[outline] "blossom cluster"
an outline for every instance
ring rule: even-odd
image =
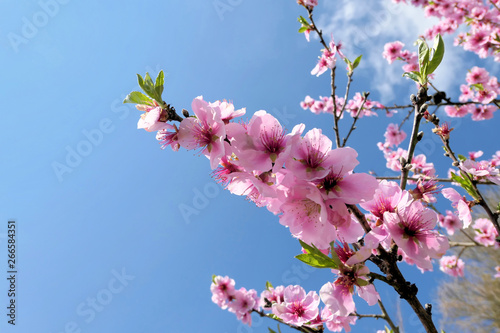
[[[309,109],[312,113],[317,114],[324,113],[333,114],[335,109],[337,110],[337,115],[339,119],[343,118],[344,112],[348,112],[353,117],[361,118],[365,116],[377,116],[376,110],[384,109],[388,110],[385,106],[378,102],[365,98],[358,92],[346,103],[343,97],[336,96],[335,100],[336,104],[334,107],[333,98],[330,96],[327,97],[321,96],[316,100],[309,96],[309,95],[305,97],[304,101],[300,102],[300,106],[305,110]],[[386,111],[386,115],[389,117],[393,115],[394,111]]]
[[[240,320],[244,323],[251,325],[251,312],[254,310],[259,310],[261,306],[261,303],[256,291],[252,289],[247,291],[245,288],[235,289],[235,281],[226,276],[225,277],[219,276],[214,276],[210,289],[212,293],[212,301],[220,307],[229,311],[235,314],[238,320]]]
[[[432,38],[438,34],[451,34],[457,31],[461,25],[466,25],[469,30],[460,32],[455,39],[455,45],[460,45],[466,50],[474,52],[481,58],[485,58],[489,56],[493,56],[495,61],[500,61],[500,19],[500,15],[498,9],[500,1],[496,0],[482,1],[484,0],[441,0],[437,1],[423,0],[410,0],[411,5],[424,7],[426,17],[436,17],[441,20],[426,32],[426,37]],[[407,0],[392,0],[396,3],[407,3]]]
[[[267,287],[258,297],[254,289],[247,291],[244,287],[236,291],[234,280],[226,276],[214,276],[211,286],[212,296],[212,301],[220,307],[236,314],[237,318],[246,324],[251,325],[251,313],[254,311],[263,314],[271,314],[286,324],[301,327],[317,328],[322,326],[333,332],[339,332],[343,330],[347,332],[351,331],[350,325],[355,325],[357,317],[350,313],[343,316],[331,312],[330,308],[326,306],[320,309],[320,296],[314,291],[306,292],[300,285],[278,286],[274,287],[268,283]]]
[[[137,106],[144,112],[137,127],[158,131],[157,138],[164,147],[195,149],[208,158],[215,178],[233,194],[245,196],[259,207],[265,207],[271,212],[279,215],[279,222],[288,228],[294,237],[338,258],[338,267],[332,270],[337,278],[322,287],[319,294],[325,305],[325,316],[335,318],[336,325],[343,325],[353,320],[344,318],[356,310],[352,295],[356,292],[372,306],[380,297],[369,280],[369,270],[363,262],[382,245],[388,251],[393,241],[399,246],[399,252],[405,261],[424,270],[432,270],[432,259],[439,259],[448,249],[448,240],[435,230],[439,216],[421,202],[431,202],[438,189],[432,181],[419,182],[415,188],[409,191],[403,190],[394,182],[378,181],[371,175],[352,172],[358,163],[356,150],[348,147],[332,149],[332,142],[317,128],[304,133],[304,125],[296,125],[288,134],[276,118],[264,111],[257,111],[248,122],[231,120],[246,113],[244,109],[236,110],[231,102],[208,103],[199,97],[193,100],[192,107],[195,116],[184,118],[178,126],[162,122],[162,110],[157,107]],[[234,283],[229,278],[217,278],[212,286],[214,302],[234,313],[242,321],[250,324],[249,311],[263,306],[252,290],[234,290]],[[347,206],[358,204],[373,216],[371,230],[364,228],[351,213]],[[298,325],[312,322],[310,317],[289,319],[288,314],[291,310],[286,304],[273,306],[273,313],[284,321]],[[432,164],[427,164],[423,155],[414,157],[414,171],[431,177],[434,173]],[[317,304],[313,294],[304,294],[298,286],[287,294],[308,300],[306,304]],[[354,250],[346,244],[358,242],[363,236],[363,243]]]

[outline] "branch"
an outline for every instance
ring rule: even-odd
[[[423,106],[426,105],[427,99],[427,88],[421,87],[418,92],[418,96],[412,95],[411,98],[412,103],[414,106],[414,114],[415,114],[413,127],[410,141],[408,151],[408,155],[405,162],[404,158],[401,163],[402,171],[401,170],[400,186],[403,191],[406,186],[407,179],[409,171],[412,166],[411,162],[413,157],[414,151],[417,143],[420,139],[418,134],[419,126],[422,116]]]
[[[486,180],[480,181],[474,180],[471,181],[479,185],[498,185],[488,180]],[[393,176],[391,177],[377,176],[376,179],[383,180],[399,180],[400,178],[401,177]],[[432,178],[428,178],[431,179],[437,182],[449,182],[447,183],[455,182],[451,179],[445,178]],[[407,177],[407,180],[418,181],[420,178],[411,177]]]
[[[334,119],[334,128],[336,143],[337,148],[340,147],[340,136],[338,126],[338,120],[340,119],[340,115],[337,115],[336,92],[335,80],[335,76],[336,66],[331,69],[331,96],[333,100],[333,105],[334,111],[333,109]],[[311,26],[318,35],[321,44],[329,51],[331,51],[329,47],[325,41],[323,37],[322,31],[317,28],[313,18],[313,7],[307,7],[308,12],[308,16],[311,22]],[[350,83],[350,75],[346,93],[346,97],[348,92]],[[345,107],[345,102],[343,107]]]
[[[323,326],[319,326],[318,328],[313,328],[305,326],[297,326],[290,324],[284,323],[283,321],[276,317],[276,318],[270,315],[272,314],[268,314],[263,311],[252,309],[252,312],[254,312],[258,314],[262,317],[266,317],[274,320],[284,325],[286,325],[293,329],[295,329],[301,332],[306,333],[323,333]]]
[[[449,242],[450,247],[473,247],[482,246],[482,245],[475,243],[457,242]]]
[[[413,284],[407,281],[402,274],[397,265],[397,251],[392,251],[388,252],[379,247],[379,255],[368,258],[377,265],[382,272],[386,274],[385,277],[379,274],[371,272],[369,274],[373,279],[377,279],[382,281],[393,287],[400,297],[406,300],[418,317],[425,329],[427,333],[438,333],[432,320],[432,316],[430,310],[430,305],[424,308],[417,297],[418,288]]]
[[[399,327],[395,325],[390,317],[387,312],[381,300],[378,300],[379,307],[380,307],[383,314],[383,319],[386,320],[389,325],[394,333],[399,333]]]
[[[356,128],[355,125],[363,109],[364,105],[367,100],[368,95],[369,97],[369,91],[368,93],[364,93],[363,98],[364,98],[361,105],[358,110],[355,117],[354,116],[353,122],[349,131],[347,135],[343,140],[342,146],[340,147],[344,147],[349,137],[354,129]],[[344,104],[344,106],[347,100],[348,90],[347,90]],[[348,89],[350,84],[350,79],[352,75],[351,73],[349,76]]]

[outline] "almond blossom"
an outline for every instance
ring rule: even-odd
[[[463,277],[464,275],[464,268],[465,264],[462,259],[457,258],[454,254],[453,256],[443,256],[440,260],[439,262],[440,266],[440,270],[449,275],[455,277],[459,277],[457,276]]]
[[[283,294],[283,303],[274,303],[272,306],[272,312],[285,323],[297,326],[301,326],[311,321],[317,317],[319,312],[319,307],[320,300],[318,295],[315,291],[311,291],[306,294],[304,289],[300,286],[296,285],[286,287]]]
[[[214,169],[218,166],[221,158],[225,155],[224,140],[226,136],[224,123],[221,118],[221,111],[219,107],[213,106],[203,100],[201,96],[193,100],[192,104],[192,108],[197,118],[190,117],[183,119],[179,127],[178,140],[180,145],[188,150],[202,148],[202,153],[210,159],[211,168]]]
[[[442,195],[452,202],[452,206],[457,209],[459,218],[464,224],[463,228],[467,228],[471,224],[472,220],[470,208],[468,203],[457,191],[452,188],[446,188],[441,191]]]
[[[426,208],[418,201],[414,201],[409,193],[405,192],[402,197],[395,213],[385,212],[383,218],[386,226],[391,236],[395,242],[405,253],[410,258],[421,268],[431,269],[432,265],[430,259],[438,259],[448,250],[449,246],[447,238],[441,235],[434,229],[438,220],[437,215],[433,210]]]
[[[355,304],[353,298],[354,289],[356,289],[358,295],[366,301],[370,305],[376,304],[380,297],[372,284],[368,282],[368,277],[369,269],[354,256],[355,252],[349,248],[345,242],[339,246],[335,246],[335,251],[340,261],[338,269],[332,269],[332,272],[338,276],[334,283],[328,282],[320,288],[320,298],[333,315],[340,316],[347,316],[355,311]]]
[[[497,243],[496,238],[498,237],[498,233],[496,229],[490,220],[484,218],[480,218],[476,220],[472,226],[475,232],[475,238],[474,236],[475,241],[485,246],[493,246],[500,247],[500,243]]]

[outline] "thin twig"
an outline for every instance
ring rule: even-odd
[[[401,177],[394,176],[388,177],[380,176],[375,177],[380,180],[399,180],[400,178]],[[429,179],[431,179],[437,182],[455,182],[454,180],[446,178],[433,178],[429,177]],[[487,180],[479,181],[473,180],[476,184],[481,185],[496,185],[496,184],[492,182]],[[407,180],[418,181],[420,178],[411,177],[407,177]]]
[[[363,97],[364,98],[357,112],[355,118],[354,116],[353,122],[349,131],[347,135],[343,140],[341,147],[344,147],[349,137],[355,128],[356,123],[363,109],[364,105],[367,100],[369,93],[365,93]],[[347,99],[347,94],[348,92],[346,90],[346,97]]]

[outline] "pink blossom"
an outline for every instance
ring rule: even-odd
[[[390,123],[392,124],[389,124],[384,135],[386,139],[386,142],[391,146],[397,146],[406,138],[406,134],[404,131],[400,130],[398,125],[396,124]]]
[[[469,157],[471,160],[475,160],[480,157],[484,154],[483,151],[472,151],[474,152],[469,152]]]
[[[322,192],[325,199],[330,198],[338,199],[348,204],[356,204],[372,198],[378,183],[374,176],[362,173],[356,174],[352,173],[355,166],[359,163],[357,159],[358,154],[355,150],[349,147],[335,149],[330,152],[329,157],[331,164],[329,168],[329,173],[323,178],[312,180]]]
[[[383,57],[387,60],[389,64],[392,64],[399,56],[400,58],[401,51],[404,45],[401,41],[397,41],[390,43],[386,43],[384,47]]]
[[[146,111],[141,117],[138,122],[137,127],[139,129],[144,129],[149,132],[156,131],[172,126],[166,123],[166,115],[164,110],[160,107],[153,107],[142,105],[138,105],[135,107],[142,111],[142,110]]]
[[[369,269],[363,263],[359,263],[356,257],[353,257],[355,253],[344,243],[340,246],[336,246],[335,251],[340,261],[339,268],[331,271],[339,276],[333,283],[329,282],[322,286],[320,293],[320,298],[333,315],[340,316],[346,316],[355,311],[355,306],[353,298],[354,288],[356,287],[357,294],[366,301],[370,305],[376,304],[380,297],[372,284],[368,283],[368,277]],[[354,260],[349,259],[354,258]]]
[[[370,212],[379,219],[383,218],[385,212],[393,213],[395,210],[402,196],[402,192],[401,189],[397,183],[391,181],[381,180],[379,184],[378,188],[375,192],[373,199],[360,204],[361,207]]]
[[[320,300],[318,295],[316,292],[312,291],[306,294],[304,290],[301,286],[296,285],[286,287],[284,291],[283,302],[281,303],[274,303],[272,306],[272,310],[273,314],[280,318],[285,323],[297,326],[301,326],[311,321],[317,317],[320,309],[318,308]]]
[[[329,222],[329,209],[317,187],[307,182],[293,179],[293,175],[288,175],[284,180],[284,185],[290,189],[280,208],[282,215],[280,215],[280,223],[285,226],[289,227],[290,231],[294,237],[298,238],[309,244],[313,244],[321,249],[328,248],[330,243],[336,240],[336,233],[335,226]],[[339,217],[345,219],[349,218],[349,214],[344,204],[344,215]]]
[[[492,160],[491,158],[490,163],[492,167],[496,167],[500,166],[500,150],[493,155],[492,156]]]
[[[237,117],[243,116],[246,112],[246,109],[244,108],[236,110],[235,109],[233,104],[225,100],[223,101],[218,101],[211,103],[209,103],[210,107],[219,108],[221,112],[221,118],[224,123],[228,125],[229,121]]]
[[[216,304],[223,309],[227,308],[229,303],[234,299],[235,289],[235,281],[227,276],[224,277],[220,276],[215,276],[211,285],[210,289],[212,293],[212,301]]]
[[[248,170],[257,170],[263,172],[273,169],[273,165],[286,150],[289,138],[279,122],[275,117],[262,110],[254,114],[246,127],[246,131],[235,131],[231,134],[233,137],[232,141],[232,146],[239,160],[239,165]]]
[[[497,107],[493,105],[473,105],[475,106],[468,111],[472,114],[471,118],[476,121],[485,120],[493,118],[493,114],[497,109]]]
[[[441,191],[442,195],[452,202],[452,206],[458,210],[458,215],[460,219],[464,224],[464,228],[467,228],[471,224],[472,220],[470,209],[468,203],[457,191],[452,188],[446,188]]]
[[[440,260],[439,262],[440,266],[440,270],[449,275],[455,277],[459,277],[457,276],[463,277],[464,275],[464,264],[463,260],[459,259],[454,255],[452,256],[443,256]]]
[[[312,180],[325,177],[330,172],[328,167],[331,163],[330,153],[331,155],[332,141],[327,136],[323,135],[321,129],[316,129],[316,128],[307,132],[304,137],[299,140],[292,146],[291,153],[291,159],[286,162],[287,168],[293,172],[298,178],[306,180]]]
[[[232,302],[228,306],[228,311],[235,313],[238,320],[242,320],[242,322],[247,324],[251,327],[251,313],[253,309],[258,310],[259,308],[259,299],[255,290],[252,289],[248,291],[243,287],[235,291]]]
[[[498,237],[498,233],[496,229],[491,221],[485,218],[479,218],[474,222],[473,226],[472,226],[476,234],[474,238],[477,242],[485,246],[496,246],[500,245],[496,242],[496,237]]]
[[[466,77],[466,81],[469,85],[474,84],[483,84],[488,82],[489,78],[489,74],[484,68],[480,68],[476,66],[475,66],[467,73]]]
[[[324,325],[328,328],[329,331],[336,332],[342,332],[343,329],[346,333],[351,331],[350,325],[355,325],[356,321],[357,321],[357,317],[353,316],[339,316],[332,314],[328,307],[325,307],[321,313],[321,317],[324,321]]]
[[[451,211],[447,210],[446,212],[446,216],[440,215],[439,216],[439,222],[440,226],[441,226],[446,229],[446,230],[449,235],[453,235],[456,231],[462,229],[463,225],[459,218],[454,214]]]
[[[297,2],[300,6],[301,5],[313,8],[314,7],[318,5],[318,0],[297,0]]]
[[[500,170],[490,165],[489,161],[474,161],[469,159],[462,162],[462,167],[464,171],[466,171],[474,176],[474,179],[479,180],[486,179],[500,186]]]
[[[285,287],[283,286],[278,286],[274,288],[272,287],[263,291],[261,294],[261,300],[260,302],[265,305],[263,305],[264,308],[268,308],[270,309],[274,303],[275,303],[279,304],[283,302],[284,298],[284,293]]]
[[[469,107],[464,105],[459,107],[455,106],[451,106],[447,105],[449,106],[445,106],[444,110],[449,117],[463,117],[469,113]]]
[[[158,142],[161,144],[161,148],[163,149],[170,145],[173,151],[177,151],[180,147],[180,145],[178,141],[178,129],[176,125],[171,125],[167,123],[165,123],[165,127],[157,132],[156,139],[161,142]]]
[[[224,155],[225,155],[224,140],[226,136],[224,123],[221,118],[221,113],[220,108],[211,106],[200,97],[193,100],[192,104],[192,108],[197,118],[190,117],[183,119],[179,127],[178,140],[180,145],[188,150],[193,149],[202,148],[202,153],[210,159],[211,168],[215,169]]]
[[[384,222],[387,228],[395,242],[405,253],[410,258],[416,262],[419,267],[431,269],[432,265],[429,259],[436,258],[440,258],[446,251],[449,247],[447,238],[441,235],[434,229],[437,222],[437,215],[433,210],[426,208],[418,201],[413,201],[409,193],[405,192],[399,203],[395,213],[384,212]]]
[[[315,100],[308,95],[309,96],[306,96],[304,101],[300,102],[300,106],[305,110],[306,110],[312,106],[314,104]]]

